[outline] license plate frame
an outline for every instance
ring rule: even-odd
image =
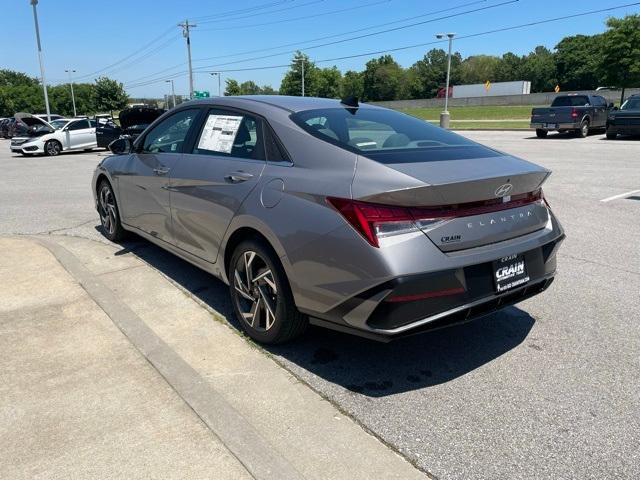
[[[554,129],[558,128],[558,124],[556,123],[546,123],[545,126],[545,128],[550,129]]]
[[[514,254],[509,256],[498,259],[493,262],[492,267],[494,286],[496,293],[503,293],[516,288],[526,285],[530,280],[527,270],[526,260],[524,254]]]

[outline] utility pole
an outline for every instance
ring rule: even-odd
[[[445,36],[448,37],[448,62],[446,80],[445,100],[445,104],[444,111],[440,115],[440,127],[448,129],[450,122],[450,115],[448,111],[449,88],[450,80],[451,63],[452,49],[452,43],[455,33],[449,33],[445,34],[437,34],[436,37],[438,39],[443,39]]]
[[[173,79],[171,79],[164,81],[167,83],[171,83],[172,90],[172,94],[173,108],[177,107],[176,106],[176,98],[175,94],[174,81]]]
[[[306,96],[305,95],[305,60],[303,55],[301,58],[301,64],[302,88],[302,97]]]
[[[219,77],[218,78],[218,95],[220,98],[221,94],[221,72],[210,72],[210,75]]]
[[[77,117],[75,99],[73,87],[73,83],[72,79],[71,74],[77,72],[74,70],[69,69],[64,71],[69,74],[69,81],[71,92],[71,94],[73,109],[74,118]]]
[[[190,29],[198,26],[194,24],[189,24],[188,19],[186,19],[184,23],[177,24],[180,28],[181,26],[183,30],[183,35],[186,39],[187,47],[188,58],[189,80],[189,87],[190,99],[193,99],[193,93],[194,89],[193,82],[193,74],[192,65],[191,50],[190,33]]]
[[[41,45],[36,5],[38,4],[38,0],[30,0],[33,10],[33,11],[38,52],[40,69],[41,75],[41,79],[43,87],[45,104],[47,117],[47,121],[51,121],[51,117],[48,97],[47,86],[45,78],[44,68]]]

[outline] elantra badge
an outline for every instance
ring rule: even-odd
[[[507,183],[502,185],[496,189],[495,194],[496,197],[502,197],[506,196],[510,193],[513,188],[512,184]]]

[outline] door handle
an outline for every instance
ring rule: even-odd
[[[231,173],[225,177],[226,180],[231,182],[234,183],[238,183],[243,182],[252,179],[254,175],[243,171],[237,171]]]
[[[158,175],[166,175],[170,170],[171,169],[160,167],[158,168],[154,168],[153,171]]]

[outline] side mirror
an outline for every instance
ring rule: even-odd
[[[133,145],[130,138],[119,138],[111,142],[108,147],[111,152],[116,155],[119,155],[131,153]]]
[[[614,109],[614,102],[613,104],[612,102],[608,104],[608,108],[610,109]]]
[[[620,109],[616,106],[614,106],[613,109],[613,111],[616,111]]]

